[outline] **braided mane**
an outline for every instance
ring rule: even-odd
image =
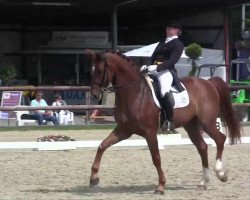
[[[133,66],[137,66],[136,65],[133,60],[132,60],[124,54],[120,52],[116,52],[111,50],[107,50],[106,53],[111,53],[116,55],[122,58],[123,59],[124,59]]]

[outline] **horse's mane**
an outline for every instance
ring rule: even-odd
[[[118,56],[122,59],[126,61],[130,66],[135,68],[137,72],[138,70],[139,72],[139,66],[132,60],[128,57],[122,53],[120,52],[116,52],[111,50],[107,50],[103,52],[96,52],[96,53],[93,51],[89,49],[86,49],[85,51],[92,59],[92,63],[95,61],[93,61],[94,59],[99,62],[103,61],[103,55],[106,53],[110,53]]]
[[[120,52],[111,51],[107,51],[104,53],[110,53],[114,54],[118,56],[122,59],[126,60],[128,63],[129,64],[134,67],[135,67],[136,70],[139,70],[139,66],[136,64],[134,64],[136,63],[124,54]]]

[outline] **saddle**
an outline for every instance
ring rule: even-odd
[[[175,71],[174,70],[170,70],[171,73],[173,77],[172,88],[175,88],[175,90],[170,90],[170,93],[176,92],[179,93],[183,92],[185,89],[181,83]],[[152,81],[152,85],[154,89],[156,96],[160,103],[161,105],[162,97],[161,99],[160,89],[160,85],[158,81],[157,77],[156,77],[153,75],[149,73],[150,74],[146,74],[154,81]]]
[[[187,106],[189,103],[189,99],[188,94],[184,86],[180,81],[176,74],[176,73],[171,71],[171,72],[173,75],[173,82],[171,88],[171,89],[169,92],[172,98],[171,99],[172,103],[173,101],[174,108],[178,108]],[[150,74],[145,74],[144,76],[151,90],[153,97],[154,101],[159,108],[162,108],[162,99],[160,90],[160,86],[158,82],[158,79],[153,75],[149,73]],[[162,126],[166,120],[165,110],[161,109],[160,114],[160,127],[162,127]]]
[[[175,71],[174,70],[170,70],[171,73],[173,77],[173,81],[172,86],[175,87],[176,87],[176,89],[179,93],[185,90],[185,89],[182,85]]]

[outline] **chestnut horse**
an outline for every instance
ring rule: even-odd
[[[156,168],[159,179],[158,184],[155,189],[155,193],[164,194],[164,189],[166,181],[161,165],[161,160],[158,145],[157,137],[158,123],[160,110],[154,102],[150,89],[139,69],[131,60],[120,54],[110,52],[102,53],[90,53],[92,60],[94,66],[93,70],[91,86],[91,94],[99,98],[103,88],[107,88],[110,83],[115,91],[115,104],[114,115],[117,125],[107,138],[102,141],[98,148],[91,170],[90,183],[91,188],[99,183],[98,173],[102,156],[104,152],[108,147],[128,138],[133,134],[140,135],[146,139],[152,158],[153,163]],[[222,155],[226,136],[219,131],[216,126],[216,119],[219,114],[222,116],[228,128],[231,145],[241,138],[240,124],[234,113],[230,98],[228,85],[221,79],[217,77],[206,80],[195,77],[187,77],[180,80],[185,86],[188,92],[190,98],[190,102],[188,106],[183,108],[174,109],[174,123],[175,127],[184,127],[188,134],[192,142],[196,147],[201,158],[203,170],[202,180],[197,187],[201,189],[206,189],[209,179],[207,146],[200,132],[201,128],[214,140],[217,146],[216,163],[214,169],[217,176],[220,181],[226,182],[228,177],[227,170],[224,170],[222,163]]]

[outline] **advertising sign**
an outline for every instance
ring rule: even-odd
[[[4,91],[2,94],[1,105],[2,107],[7,106],[19,106],[21,101],[22,93],[21,91]],[[3,119],[11,119],[16,118],[15,112],[11,111],[1,111],[0,114],[0,118]]]

